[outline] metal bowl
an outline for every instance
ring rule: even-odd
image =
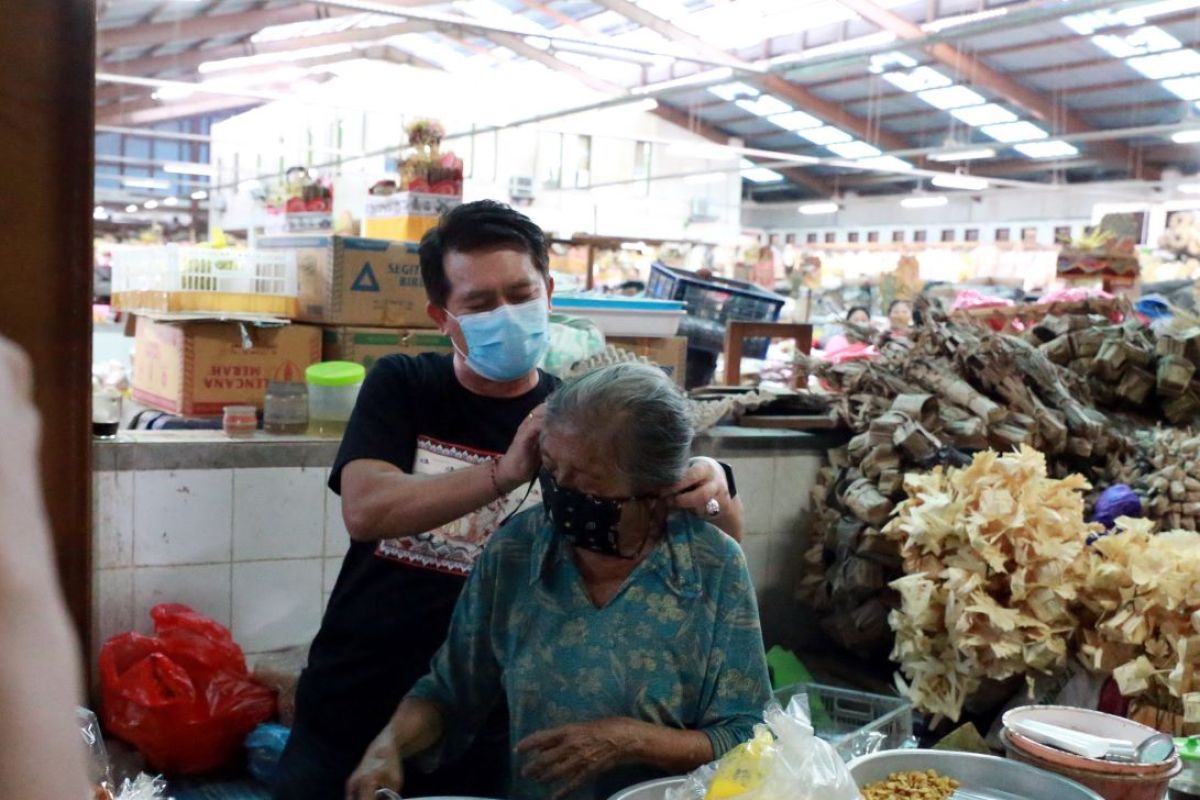
[[[860,787],[885,779],[893,773],[900,772],[933,770],[958,781],[961,789],[971,792],[974,796],[991,800],[1025,800],[1029,798],[1052,798],[1056,800],[1103,800],[1099,795],[1075,782],[1033,767],[993,756],[933,750],[891,750],[858,758],[850,763],[851,774]]]
[[[641,783],[623,790],[612,796],[608,800],[665,800],[667,791],[672,788],[683,784],[686,779],[685,777],[667,777]]]

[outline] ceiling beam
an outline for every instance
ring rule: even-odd
[[[570,27],[576,30],[590,35],[591,31],[578,20],[537,0],[519,0],[526,8],[542,14],[564,26]]]
[[[732,137],[714,126],[673,107],[667,106],[660,102],[654,114],[662,119],[720,145],[728,145]],[[794,183],[810,190],[820,197],[831,197],[834,193],[834,187],[821,178],[799,167],[771,167]],[[773,163],[768,159],[750,157],[757,164]]]
[[[531,45],[520,36],[505,33],[489,32],[485,37],[498,45],[506,48],[520,56],[548,67],[553,70],[570,76],[598,92],[610,95],[619,95],[627,93],[627,88],[593,75],[580,67],[558,58],[552,54]]]
[[[1040,92],[1030,89],[951,45],[940,42],[924,46],[925,50],[939,62],[950,68],[954,75],[1008,100],[1051,127],[1051,133],[1057,128],[1066,133],[1085,133],[1094,130],[1068,109],[1057,105]],[[875,4],[874,0],[842,0],[843,4],[874,24],[897,35],[901,39],[912,40],[924,38],[926,34],[919,25]],[[1136,152],[1127,145],[1119,142],[1102,142],[1091,145],[1104,159],[1137,175],[1142,171],[1141,161]]]
[[[176,103],[163,104],[150,98],[144,98],[97,109],[95,122],[99,125],[111,125],[134,126],[151,124],[168,120],[240,108],[248,108],[268,101],[244,97],[219,96]]]
[[[879,129],[868,121],[849,114],[839,104],[825,100],[775,74],[747,79],[764,91],[790,103],[797,108],[812,114],[871,143],[880,145],[886,149],[904,149],[911,145],[903,138]],[[655,32],[667,39],[696,49],[709,58],[736,58],[725,51],[682,29],[668,21],[627,0],[593,0],[597,4]],[[750,62],[741,62],[742,66],[751,67]],[[793,173],[798,172],[812,178],[801,171],[792,168]]]
[[[319,6],[304,2],[292,6],[267,10],[242,12],[193,17],[175,21],[102,29],[98,30],[98,53],[126,47],[143,46],[157,46],[175,41],[203,40],[225,35],[255,33],[270,26],[317,20],[325,17],[353,13],[345,10],[326,10]]]

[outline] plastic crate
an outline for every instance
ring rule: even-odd
[[[912,704],[903,698],[869,693],[814,683],[801,683],[775,691],[774,696],[785,709],[795,695],[806,694],[808,698],[810,718],[817,735],[832,744],[845,761],[884,749],[893,749],[907,746],[912,738]]]
[[[130,312],[243,313],[293,317],[297,311],[297,271],[295,253],[284,250],[216,249],[172,244],[163,246],[118,248],[113,251],[112,307]]]
[[[702,278],[691,272],[670,268],[656,262],[652,267],[646,291],[648,297],[684,301],[687,314],[680,324],[679,333],[689,339],[689,347],[712,352],[722,352],[724,348],[725,324],[728,320],[742,320],[766,322],[777,321],[785,299],[747,283],[724,278]],[[746,338],[743,353],[747,358],[765,358],[770,341],[767,337]]]

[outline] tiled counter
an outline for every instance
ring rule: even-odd
[[[95,446],[93,632],[94,649],[111,635],[132,629],[150,633],[149,609],[160,602],[183,602],[229,626],[238,642],[251,654],[308,642],[315,633],[348,545],[339,498],[325,487],[338,442],[313,438],[260,436],[232,441],[219,432],[133,432]],[[783,626],[792,625],[791,599],[804,542],[809,494],[829,442],[802,434],[719,428],[697,440],[696,454],[711,455],[732,464],[746,509],[745,553],[759,594],[768,640]]]

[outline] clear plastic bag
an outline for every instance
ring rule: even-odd
[[[845,764],[832,745],[816,736],[809,720],[807,695],[799,694],[792,698],[786,711],[773,700],[764,712],[765,725],[756,726],[754,738],[726,754],[723,758],[691,773],[683,784],[670,790],[666,800],[860,800],[859,791]]]

